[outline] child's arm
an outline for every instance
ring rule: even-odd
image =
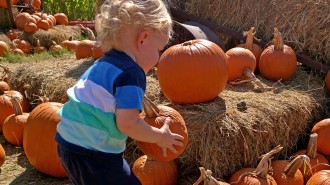
[[[173,153],[177,153],[177,151],[173,145],[183,146],[182,140],[185,139],[181,135],[170,132],[169,126],[170,118],[167,118],[163,126],[159,129],[151,126],[139,117],[140,112],[136,109],[116,109],[116,119],[117,125],[119,130],[130,137],[136,140],[151,143],[155,143],[162,148],[163,154],[166,158],[166,149],[170,149]]]

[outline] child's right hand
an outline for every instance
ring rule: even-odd
[[[161,147],[162,151],[164,157],[167,157],[167,149],[168,149],[174,153],[178,153],[179,152],[175,149],[174,145],[177,145],[181,147],[184,145],[182,141],[184,140],[184,137],[178,134],[174,133],[172,133],[169,127],[170,121],[171,123],[171,118],[169,117],[168,116],[165,120],[164,125],[160,128],[162,135],[162,137],[156,143],[157,145]]]

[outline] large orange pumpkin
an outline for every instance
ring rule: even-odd
[[[6,155],[5,151],[2,145],[0,143],[0,167],[4,164]]]
[[[290,46],[286,45],[283,43],[283,39],[281,34],[276,27],[274,30],[274,35],[273,44],[264,49],[264,50],[261,55],[259,61],[259,70],[262,76],[263,76],[267,79],[274,81],[283,80],[281,81],[289,80],[295,73],[297,65],[297,60],[295,52]]]
[[[265,176],[259,177],[261,176],[251,175],[247,175],[240,179],[242,180],[238,181],[239,179],[242,175],[243,174],[253,173],[255,169],[256,168],[242,168],[234,173],[230,178],[228,182],[231,184],[240,185],[277,185],[276,181],[275,180],[271,175],[267,174]],[[235,182],[237,183],[234,183]]]
[[[276,160],[272,161],[271,165],[273,169],[273,175],[272,175],[278,185],[291,185],[289,184],[296,185],[304,185],[304,177],[301,171],[299,169],[301,165],[302,167],[303,161],[304,159],[300,157],[290,162],[287,160]]]
[[[244,36],[246,36],[246,40],[245,43],[240,44],[236,47],[242,47],[247,49],[251,51],[254,55],[256,59],[256,66],[255,71],[258,71],[258,67],[260,56],[262,52],[263,51],[261,47],[253,42],[254,41],[255,33],[255,28],[253,27],[251,27],[249,31],[244,32]]]
[[[23,30],[24,26],[29,22],[31,15],[29,13],[25,12],[22,12],[20,13],[16,16],[14,22],[15,20],[16,27],[21,30]]]
[[[312,133],[316,133],[318,134],[317,141],[317,151],[325,155],[330,155],[330,133],[330,118],[326,118],[328,119],[324,119],[316,123],[313,127],[311,131]]]
[[[23,140],[23,147],[26,155],[28,159],[32,166],[41,172],[54,177],[66,177],[67,175],[61,163],[57,154],[57,144],[55,140],[56,130],[57,125],[60,121],[58,114],[59,109],[64,105],[56,102],[46,102],[38,105],[31,111],[24,129]]]
[[[175,160],[167,161],[162,161],[150,159],[146,156],[148,155],[143,155],[136,160],[133,165],[132,170],[136,176],[142,184],[143,185],[176,185],[176,183],[178,176],[178,168],[177,164]]]
[[[329,185],[330,183],[330,170],[322,170],[320,171],[315,174],[307,181],[306,185]]]
[[[217,97],[225,88],[228,78],[227,57],[221,48],[216,44],[210,41],[203,39],[196,39],[194,40],[187,41],[181,44],[174,45],[164,51],[159,60],[157,72],[160,88],[166,97],[173,102],[178,103],[197,103],[209,101]]]
[[[163,156],[161,148],[157,144],[138,141],[136,143],[139,149],[150,158],[156,160],[170,161],[176,158],[183,153],[188,143],[188,136],[187,129],[185,125],[185,121],[179,112],[172,108],[167,106],[156,106],[149,100],[145,96],[143,103],[144,111],[140,116],[150,125],[157,128],[161,128],[165,121],[166,117],[171,117],[171,122],[169,126],[171,132],[178,134],[184,137],[183,144],[185,144],[181,147],[174,145],[178,153],[174,153],[167,149],[167,157]]]
[[[325,78],[325,85],[328,91],[330,92],[330,70],[328,70],[328,71]]]
[[[243,75],[243,71],[247,68],[251,69],[250,70],[250,71],[254,71],[256,67],[256,59],[253,53],[249,50],[244,48],[238,47],[234,47],[226,52],[226,55],[228,59],[228,81],[234,81],[241,78]]]
[[[293,157],[301,155],[307,155],[309,158],[309,164],[311,165],[302,165],[300,168],[300,170],[303,174],[306,180],[307,179],[308,180],[310,178],[311,174],[317,173],[317,172],[328,168],[325,166],[329,164],[327,158],[322,154],[317,152],[317,142],[318,134],[316,133],[314,133],[310,135],[310,137],[307,148],[306,150],[300,150],[293,154]]]
[[[14,111],[15,113],[7,117],[3,124],[3,134],[6,140],[10,143],[14,145],[21,146],[23,145],[23,135],[25,124],[26,124],[29,113],[24,113],[21,106],[19,100],[20,102],[19,97],[14,96],[10,98],[13,105]]]
[[[79,41],[79,43],[77,45],[75,52],[76,59],[80,59],[92,57],[92,49],[94,45],[95,41],[89,40],[81,40],[83,41]]]
[[[14,47],[20,49],[26,54],[31,54],[32,52],[33,47],[32,46],[30,42],[26,40],[16,39],[14,39],[13,42]]]

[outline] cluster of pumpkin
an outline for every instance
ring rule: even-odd
[[[25,0],[19,3],[30,6],[32,6],[30,7],[34,9],[32,10],[39,10],[41,6],[41,0]],[[8,7],[7,2],[6,0],[1,0],[0,3],[0,8],[6,8]],[[13,5],[17,5],[19,2],[19,0],[10,0],[10,4]]]
[[[204,180],[205,184],[224,185],[234,184],[241,185],[257,185],[261,184],[284,185],[318,185],[329,184],[330,176],[330,166],[326,156],[330,156],[330,146],[328,133],[330,129],[330,118],[319,121],[319,122],[315,124],[311,132],[310,139],[306,150],[300,150],[293,154],[290,160],[272,160],[273,155],[281,151],[284,147],[278,146],[276,147],[269,152],[263,155],[259,163],[256,168],[243,168],[235,172],[230,178],[228,182],[218,181],[209,173],[202,167],[200,168],[201,176],[194,185],[197,185]]]
[[[157,73],[160,87],[165,96],[174,103],[197,103],[209,101],[218,96],[224,89],[227,83],[234,84],[253,81],[263,90],[271,89],[271,87],[265,87],[255,76],[253,72],[258,71],[264,77],[269,80],[276,81],[285,81],[291,79],[295,73],[297,65],[297,60],[295,52],[290,46],[284,44],[282,36],[278,29],[274,27],[274,34],[273,43],[264,49],[252,42],[255,34],[253,26],[248,32],[245,32],[246,37],[246,43],[238,45],[237,47],[232,48],[225,52],[217,45],[208,40],[200,39],[196,39],[172,46],[163,52],[160,58],[157,69]],[[330,70],[326,78],[326,86],[330,91]]]

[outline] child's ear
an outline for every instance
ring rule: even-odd
[[[141,50],[145,41],[149,36],[149,32],[145,31],[142,31],[138,36],[136,43],[137,49],[140,50]]]

